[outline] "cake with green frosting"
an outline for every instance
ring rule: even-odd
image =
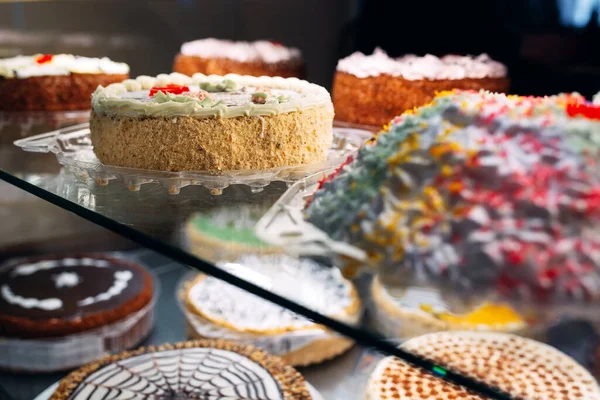
[[[326,160],[332,141],[333,107],[329,93],[323,87],[294,78],[238,76],[233,74],[224,76],[196,74],[192,77],[177,73],[154,77],[145,76],[98,88],[92,97],[93,112],[90,124],[91,138],[96,156],[104,164],[117,166],[168,171],[198,171],[255,170],[314,163]]]
[[[253,254],[268,254],[277,252],[277,249],[263,242],[254,234],[253,227],[266,210],[262,206],[246,204],[219,208],[196,214],[190,218],[186,225],[186,230],[192,252],[202,258],[212,261],[227,261],[236,259],[242,254],[248,253]]]

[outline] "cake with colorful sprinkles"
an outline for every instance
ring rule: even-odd
[[[185,306],[191,336],[198,338],[222,338],[256,345],[279,356],[292,365],[303,366],[324,361],[341,354],[353,346],[353,342],[284,308],[210,276],[201,275],[187,283],[181,295]],[[220,264],[221,268],[273,292],[304,305],[312,310],[352,325],[358,324],[361,316],[361,303],[353,284],[342,277],[339,270],[326,267],[307,259],[297,259],[284,255],[252,256],[248,255],[232,263]]]
[[[92,58],[75,56],[67,54],[40,54],[31,56],[19,56],[11,58],[0,59],[0,111],[57,111],[90,110],[90,96],[99,85],[105,86],[113,83],[120,82],[128,78],[129,68],[128,64],[111,61],[107,58]]]
[[[0,337],[28,339],[55,338],[99,328],[122,320],[149,305],[153,297],[153,283],[150,274],[140,265],[123,260],[92,255],[79,255],[68,257],[49,257],[12,260],[0,268]]]
[[[181,51],[174,60],[173,70],[190,76],[196,73],[201,73],[207,75],[224,75],[232,73],[241,75],[262,76],[274,76],[303,78],[305,74],[305,69],[302,55],[299,49],[287,47],[278,42],[261,40],[253,42],[223,40],[212,38],[207,38],[184,43],[181,47]]]
[[[376,49],[372,55],[366,55],[358,52],[338,61],[333,87],[333,100],[336,112],[336,120],[356,124],[381,126],[387,123],[395,116],[412,109],[429,103],[438,91],[457,89],[470,90],[484,89],[494,92],[506,92],[509,88],[506,66],[491,59],[485,54],[475,57],[467,56],[449,55],[439,58],[432,55],[423,56],[407,55],[396,59],[389,57],[382,49]]]
[[[145,348],[106,357],[73,372],[62,380],[50,400],[148,399],[219,399],[242,400],[246,399],[261,400],[309,400],[313,399],[308,385],[301,374],[278,358],[251,346],[238,345],[220,340],[200,340]]]
[[[368,263],[381,271],[383,283],[407,287],[433,285],[444,293],[460,293],[474,304],[494,296],[523,303],[574,301],[589,304],[600,299],[600,238],[597,228],[600,215],[600,180],[598,176],[600,109],[576,94],[541,98],[510,96],[485,92],[456,91],[441,94],[429,105],[396,118],[376,140],[364,146],[356,156],[323,181],[305,211],[307,219],[334,240],[345,242],[364,250]]]
[[[465,332],[445,332],[417,337],[403,344],[402,349],[419,355],[439,364],[445,368],[437,368],[440,374],[446,369],[471,377],[503,391],[512,398],[523,400],[594,400],[600,398],[600,388],[589,372],[570,357],[547,345],[531,340],[508,334]],[[370,377],[366,392],[366,400],[391,400],[395,399],[418,400],[447,400],[454,399],[483,400],[487,398],[450,383],[394,357],[387,357],[379,363]]]
[[[145,76],[100,88],[92,96],[93,111],[90,124],[91,138],[95,154],[101,162],[108,165],[167,171],[216,171],[270,168],[319,162],[326,160],[332,141],[333,108],[329,93],[322,87],[295,78],[259,77],[232,75],[221,76],[196,74],[192,77],[174,73],[153,78]]]

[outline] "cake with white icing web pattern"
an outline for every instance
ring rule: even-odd
[[[219,400],[313,400],[304,378],[293,368],[285,364],[282,360],[252,346],[236,345],[222,340],[202,340],[146,348],[107,357],[73,372],[60,383],[50,400],[96,400],[119,399],[167,399],[190,400],[194,399]]]
[[[293,365],[306,365],[320,362],[340,354],[352,346],[351,341],[328,331],[324,328],[280,306],[212,277],[201,275],[186,285],[182,294],[185,305],[192,336],[217,338],[221,337],[261,346],[280,356]],[[236,275],[303,305],[322,314],[353,325],[358,323],[361,315],[361,304],[353,284],[341,276],[339,270],[323,266],[309,260],[300,260],[284,255],[252,256],[248,255],[233,263],[225,263],[220,266]]]
[[[242,75],[261,76],[275,76],[304,78],[305,70],[302,55],[299,49],[287,47],[278,42],[262,40],[251,42],[223,40],[211,38],[207,38],[188,42],[182,44],[180,53],[175,57],[173,70],[190,76],[196,73],[223,75],[231,73]]]
[[[11,261],[0,267],[0,336],[12,338],[43,338],[60,337],[92,330],[120,321],[149,305],[153,296],[153,283],[150,274],[140,265],[123,260],[93,255],[76,255],[64,257],[51,257],[24,259]]]
[[[215,171],[271,168],[315,163],[326,160],[333,139],[332,132],[333,108],[329,93],[323,87],[293,78],[256,77],[233,75],[221,76],[196,74],[192,77],[175,73],[154,78],[145,76],[100,88],[92,96],[91,138],[98,160],[108,165],[167,171]]]
[[[423,56],[407,55],[397,58],[390,57],[378,47],[371,56],[358,52],[338,61],[333,88],[333,100],[336,111],[336,120],[357,124],[381,126],[388,123],[392,118],[414,108],[427,104],[433,99],[438,91],[457,89],[468,90],[478,90],[483,89],[494,92],[506,92],[509,87],[506,66],[491,59],[485,54],[474,57],[468,56],[449,55],[439,58],[430,54]]]
[[[515,399],[528,400],[600,400],[600,388],[589,372],[568,356],[549,346],[535,341],[508,334],[465,332],[444,332],[425,335],[411,340],[403,344],[402,348],[431,360],[450,370],[484,382],[505,392]],[[366,392],[366,400],[447,400],[451,399],[482,400],[486,398],[434,376],[393,357],[387,357],[379,363],[370,377]]]
[[[120,82],[128,78],[129,68],[127,64],[114,62],[106,58],[94,58],[74,56],[69,54],[40,54],[31,56],[19,56],[11,58],[0,59],[0,111],[57,111],[90,110],[90,97],[94,90],[100,85],[106,86],[112,83]]]

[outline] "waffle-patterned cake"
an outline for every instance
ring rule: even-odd
[[[590,373],[568,356],[549,346],[535,341],[508,334],[465,332],[445,332],[421,336],[404,343],[403,348],[440,364],[450,370],[484,382],[505,392],[515,399],[530,400],[593,400],[600,399],[600,387]],[[471,400],[484,400],[485,398],[458,386],[449,383],[393,357],[387,357],[378,364],[371,376],[366,391],[366,400],[448,400],[452,399]]]

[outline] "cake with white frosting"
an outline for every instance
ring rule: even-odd
[[[13,260],[0,267],[0,337],[33,339],[62,337],[67,335],[89,331],[120,321],[149,305],[153,296],[153,283],[150,274],[141,266],[124,260],[95,256],[79,255],[61,258],[50,257]]]
[[[246,399],[261,400],[313,400],[308,385],[301,374],[278,358],[251,346],[238,345],[220,340],[202,340],[144,348],[114,356],[109,356],[73,372],[63,380],[49,400],[149,399],[215,399],[242,400]]]
[[[426,335],[411,340],[403,344],[402,348],[438,363],[443,367],[436,370],[438,374],[444,374],[444,368],[473,378],[504,391],[512,398],[526,400],[550,399],[555,400],[594,400],[600,398],[600,388],[597,382],[588,371],[570,357],[547,345],[531,340],[508,334],[464,332],[446,332]],[[366,400],[390,400],[395,399],[418,400],[445,400],[449,399],[482,400],[486,398],[443,380],[436,376],[393,357],[387,357],[379,363],[370,377],[366,392]]]
[[[251,42],[223,40],[212,38],[207,38],[184,43],[179,54],[175,58],[173,70],[190,76],[196,73],[223,75],[232,73],[241,75],[295,77],[304,78],[304,63],[300,49],[287,47],[278,42],[262,40]]]
[[[98,160],[108,165],[170,171],[215,171],[269,168],[313,163],[326,160],[332,141],[333,108],[329,93],[323,87],[293,78],[256,77],[233,75],[221,76],[196,74],[192,77],[175,73],[154,78],[145,76],[100,88],[92,96],[91,138]]]
[[[30,56],[19,56],[0,60],[0,111],[59,111],[90,110],[90,96],[99,85],[105,86],[116,82],[120,82],[128,78],[129,68],[128,64],[111,61],[107,58],[94,58],[82,57],[66,54],[51,55],[46,53]]]
[[[342,353],[352,346],[353,342],[326,329],[284,308],[215,278],[203,275],[186,284],[181,295],[185,305],[191,336],[202,338],[222,338],[257,345],[283,358],[292,365],[308,365],[324,361]],[[339,270],[325,267],[307,259],[300,260],[284,255],[246,256],[234,263],[221,264],[222,268],[253,283],[325,315],[353,325],[358,324],[361,314],[361,304],[353,284],[341,276]]]
[[[333,88],[333,100],[335,107],[337,120],[357,124],[380,126],[388,123],[392,118],[406,111],[429,103],[435,96],[436,92],[450,89],[478,90],[483,89],[494,92],[506,92],[509,87],[506,66],[491,59],[485,54],[475,57],[467,56],[449,55],[439,58],[432,55],[419,56],[409,55],[398,58],[391,58],[382,49],[376,49],[372,55],[366,55],[358,52],[338,61]]]

